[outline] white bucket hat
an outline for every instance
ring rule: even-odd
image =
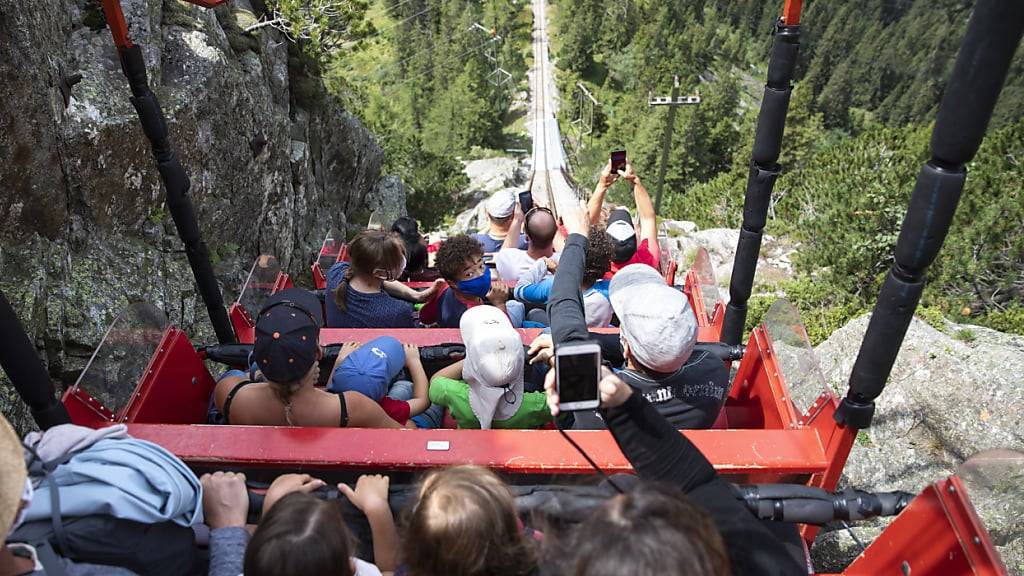
[[[676,371],[687,361],[692,352],[697,336],[697,322],[688,300],[683,293],[669,286],[655,269],[645,264],[631,264],[618,271],[612,278],[609,289],[610,300],[613,308],[620,321],[620,332],[630,348],[632,354],[640,364],[651,370],[667,373]]]
[[[466,347],[466,356],[463,368],[463,378],[469,386],[469,403],[480,424],[481,429],[490,429],[493,420],[505,420],[515,415],[522,403],[524,390],[523,378],[524,352],[520,335],[512,326],[505,313],[492,306],[481,305],[470,308],[463,315],[460,321],[461,336]]]
[[[516,196],[511,190],[505,189],[497,192],[490,197],[486,205],[486,211],[492,217],[498,219],[503,219],[509,217],[514,213],[516,202]]]

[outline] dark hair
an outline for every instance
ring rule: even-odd
[[[642,481],[634,490],[617,496],[598,509],[577,528],[567,551],[569,555],[564,574],[576,576],[608,576],[626,574],[657,574],[661,576],[728,576],[730,572],[728,557],[720,535],[708,515],[692,503],[675,487]]]
[[[408,516],[405,525],[403,561],[412,576],[442,575],[459,576],[526,576],[537,569],[537,556],[535,546],[520,529],[513,496],[507,485],[493,471],[477,466],[456,466],[430,472],[420,487],[418,500]]]
[[[417,221],[410,217],[404,216],[399,218],[392,224],[391,231],[397,233],[407,244],[411,242],[419,242],[420,236]]]
[[[525,233],[533,247],[544,249],[552,245],[554,238],[558,231],[558,224],[553,214],[545,210],[535,209],[530,211],[525,219],[524,225]],[[536,224],[538,218],[542,218],[546,223],[550,218],[550,225],[545,223],[544,225]],[[547,218],[539,216],[543,213]]]
[[[450,238],[441,244],[436,255],[435,265],[442,278],[450,282],[457,282],[461,271],[465,268],[470,260],[483,255],[483,249],[480,243],[469,235],[462,234]]]
[[[590,285],[600,279],[609,271],[614,249],[610,238],[603,227],[592,226],[589,232],[583,279],[583,285]]]
[[[308,494],[296,492],[282,497],[262,519],[246,549],[243,568],[246,576],[304,576],[312,574],[335,576],[353,576],[350,557],[354,548],[351,536],[345,524],[337,503],[320,500]]]
[[[335,303],[341,311],[345,311],[347,307],[347,296],[348,284],[357,273],[372,274],[378,270],[392,271],[400,265],[404,254],[404,246],[401,240],[391,233],[377,230],[365,230],[356,236],[349,244],[349,264],[341,282],[334,292]]]

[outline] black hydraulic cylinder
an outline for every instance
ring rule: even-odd
[[[174,150],[169,137],[165,119],[156,96],[149,87],[143,54],[138,44],[120,51],[123,72],[128,79],[132,94],[131,101],[137,112],[145,135],[150,142],[159,173],[166,189],[167,205],[185,249],[186,255],[218,340],[222,344],[234,343],[236,339],[213,269],[207,247],[202,239],[194,209],[189,195],[190,181]]]
[[[785,122],[792,90],[791,83],[799,51],[800,26],[785,26],[780,22],[775,31],[764,94],[757,122],[740,235],[730,283],[730,301],[726,308],[721,340],[730,345],[740,344],[747,315],[747,302],[750,297],[773,188],[781,169],[777,162],[780,154]]]
[[[57,400],[54,385],[23,326],[4,294],[0,291],[0,366],[11,381],[18,394],[29,408],[36,423],[44,431],[54,426],[72,422],[63,404]]]
[[[936,257],[950,228],[966,178],[966,165],[977,152],[1006,77],[1011,60],[1024,32],[1024,2],[1007,2],[1000,0],[978,0],[970,20],[967,32],[941,103],[931,141],[932,155],[919,174],[894,252],[895,259],[882,287],[850,377],[849,390],[835,415],[836,422],[859,429],[870,426],[874,411],[874,400],[882,393],[924,288],[926,270]]]

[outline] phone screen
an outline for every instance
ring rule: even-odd
[[[521,208],[524,213],[530,211],[533,207],[533,199],[531,191],[525,191],[520,193],[519,194],[519,201]]]
[[[579,402],[594,401],[598,400],[598,372],[600,361],[600,352],[555,356],[558,363],[558,381],[559,401],[563,404]]]
[[[611,152],[611,161],[613,174],[621,170],[625,170],[627,161],[625,149]]]

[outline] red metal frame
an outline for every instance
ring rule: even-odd
[[[910,574],[914,576],[942,576],[954,574],[972,574],[976,576],[994,576],[1007,574],[1007,570],[969,500],[962,481],[955,475],[926,487],[886,529],[843,573],[848,575],[871,574]]]
[[[783,22],[786,26],[792,26],[799,25],[802,8],[802,0],[786,0],[784,7],[782,16]]]

